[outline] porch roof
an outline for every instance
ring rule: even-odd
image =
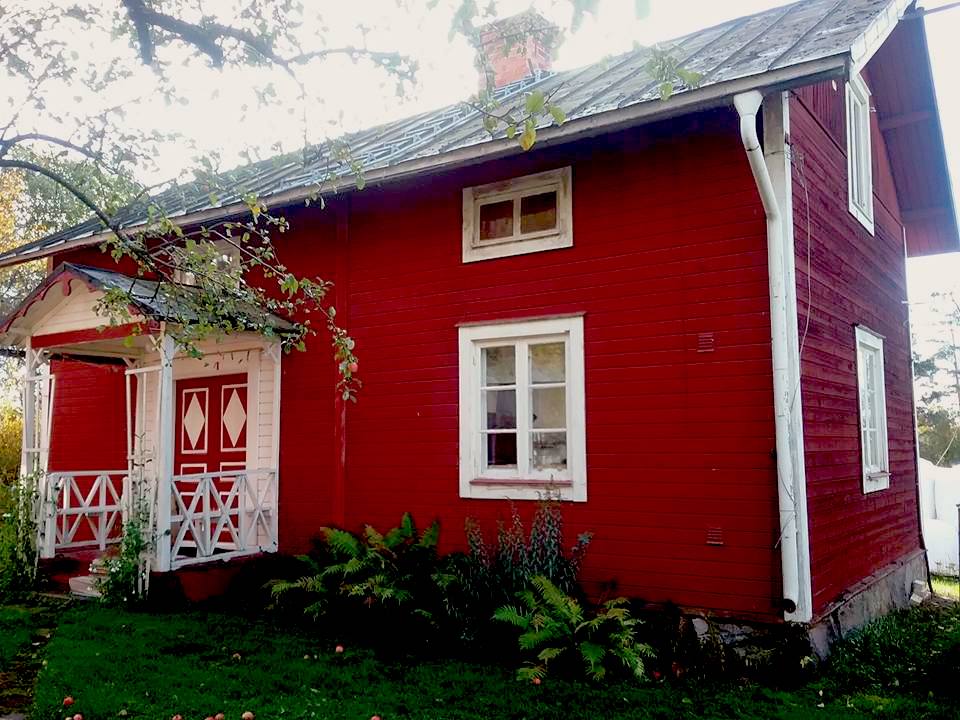
[[[119,272],[73,263],[62,263],[40,283],[0,325],[0,345],[20,344],[23,338],[29,335],[38,321],[58,312],[60,300],[71,295],[73,281],[79,282],[91,293],[101,293],[113,290],[121,290],[127,294],[130,300],[132,320],[136,322],[174,322],[179,323],[195,321],[198,317],[181,302],[183,292],[200,292],[188,286],[130,276]],[[282,333],[293,329],[292,323],[279,316],[250,305],[236,319],[239,325],[259,323],[264,317],[275,331]],[[61,288],[62,296],[50,295],[53,288]],[[105,319],[101,318],[98,325],[105,325]],[[92,302],[89,310],[94,311]]]

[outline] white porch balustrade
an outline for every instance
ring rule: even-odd
[[[173,477],[171,498],[170,531],[166,539],[170,544],[171,570],[212,560],[222,560],[263,552],[276,552],[278,544],[278,531],[276,470],[271,469],[257,469],[178,475]]]
[[[113,471],[87,471],[50,473],[42,477],[40,490],[43,531],[41,553],[44,557],[53,557],[58,550],[95,547],[104,550],[108,544],[119,542],[121,538],[126,498],[129,491],[129,479],[126,470]]]

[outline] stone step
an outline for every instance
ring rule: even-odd
[[[82,576],[76,576],[69,579],[69,587],[72,595],[77,597],[94,598],[100,597],[100,593],[97,587],[98,576],[92,575],[86,575]]]

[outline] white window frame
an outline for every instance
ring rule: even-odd
[[[465,263],[569,247],[573,246],[572,193],[572,171],[570,166],[489,184],[463,188],[463,239],[462,258]],[[557,193],[557,226],[552,229],[526,233],[520,232],[520,198],[552,191]],[[514,236],[487,241],[480,241],[480,206],[513,199],[513,216]]]
[[[565,500],[586,503],[585,406],[583,316],[573,316],[459,327],[459,350],[460,496],[464,498],[489,499],[538,500],[550,492]],[[565,341],[566,430],[567,434],[567,468],[563,470],[536,470],[529,467],[531,453],[529,448],[530,386],[526,347],[531,343]],[[517,348],[517,469],[483,469],[485,450],[482,434],[485,424],[482,399],[481,354],[483,348],[513,343]]]
[[[883,337],[869,329],[859,325],[855,327],[858,400],[858,424],[861,453],[862,481],[864,493],[870,493],[889,488],[890,479],[889,464],[889,447],[887,419]],[[879,445],[878,450],[879,464],[875,466],[868,465],[868,451],[864,424],[866,420],[866,392],[869,388],[867,383],[874,383],[877,397],[878,422],[877,433]],[[871,379],[865,377],[866,368],[862,361],[862,352],[875,352],[878,360],[874,364],[874,375]]]
[[[870,90],[859,74],[853,74],[846,86],[846,120],[848,187],[849,210],[870,233],[874,233],[874,210],[870,99],[871,95]],[[859,199],[862,194],[864,201]]]
[[[242,261],[241,250],[234,245],[224,240],[210,241],[219,255],[229,259],[230,264],[234,269],[239,267]],[[174,269],[173,278],[174,282],[184,285],[192,286],[196,285],[196,278],[193,272],[187,271],[179,267]]]

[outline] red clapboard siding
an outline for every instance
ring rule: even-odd
[[[54,401],[52,419],[49,467],[51,471],[108,470],[124,470],[127,466],[126,452],[125,379],[123,367],[114,365],[90,364],[74,361],[56,360],[51,363],[51,370],[55,377]]]
[[[774,442],[764,220],[732,114],[718,114],[703,121],[617,135],[559,150],[546,150],[385,190],[373,189],[352,195],[348,239],[336,247],[348,257],[322,259],[335,238],[333,223],[314,231],[316,211],[301,213],[279,252],[294,272],[346,270],[348,306],[339,308],[357,342],[363,383],[359,402],[348,410],[344,507],[346,526],[393,526],[408,509],[421,524],[440,517],[444,550],[464,547],[463,520],[472,515],[491,533],[497,519],[509,517],[508,503],[458,498],[458,322],[585,312],[588,486],[589,503],[567,507],[568,539],[585,530],[595,533],[584,571],[588,584],[615,581],[618,591],[647,599],[773,619],[780,581],[776,539],[776,490],[771,452]],[[574,248],[468,264],[461,262],[461,188],[567,164],[573,165]],[[284,358],[281,526],[286,549],[298,549],[321,524],[336,520],[328,493],[332,403],[325,340],[318,338],[311,353]],[[716,351],[698,354],[698,334],[714,332]],[[707,546],[706,530],[723,528],[725,546]],[[523,503],[520,511],[528,519],[533,504]]]
[[[912,397],[902,226],[883,139],[875,125],[873,135],[876,232],[871,236],[848,211],[843,85],[828,82],[798,91],[791,108],[791,136],[798,161],[794,168],[795,236],[800,329],[802,333],[809,313],[809,329],[805,339],[802,362],[802,382],[815,614],[823,611],[856,582],[919,547]],[[854,324],[863,324],[885,336],[886,401],[892,478],[890,489],[868,495],[862,493]]]

